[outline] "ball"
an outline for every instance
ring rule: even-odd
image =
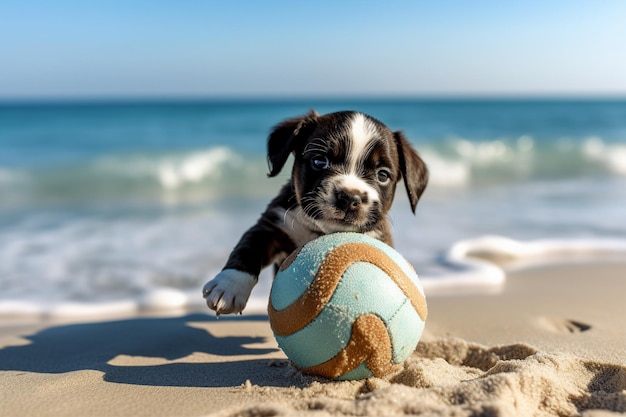
[[[268,309],[269,321],[277,343],[294,365],[304,373],[335,379],[349,380],[384,376],[399,368],[400,364],[413,352],[423,332],[427,315],[427,306],[422,286],[414,269],[405,258],[387,244],[360,233],[334,233],[314,239],[296,250],[281,265],[272,285]]]

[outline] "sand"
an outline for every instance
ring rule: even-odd
[[[461,296],[441,295],[428,297],[430,314],[422,341],[400,371],[385,378],[348,382],[335,382],[303,375],[291,367],[274,341],[265,315],[244,314],[240,317],[215,319],[209,312],[177,312],[66,323],[9,318],[0,321],[0,416],[284,416],[299,415],[324,416],[362,415],[511,416],[605,416],[626,412],[626,262],[586,262],[528,268],[508,273],[506,284],[498,294],[467,293]]]

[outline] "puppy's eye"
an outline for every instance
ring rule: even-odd
[[[377,179],[381,184],[385,184],[386,183],[391,179],[391,175],[390,172],[386,169],[379,169],[377,172]]]
[[[317,155],[312,158],[310,163],[313,170],[319,171],[324,170],[329,168],[330,164],[328,157],[324,155]]]

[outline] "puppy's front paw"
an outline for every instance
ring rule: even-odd
[[[233,269],[224,269],[214,279],[205,284],[203,291],[203,295],[209,308],[216,311],[217,315],[222,314],[239,313],[245,308],[252,289],[257,281],[256,277],[248,273]]]

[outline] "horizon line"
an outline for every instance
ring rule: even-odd
[[[467,93],[397,94],[360,94],[356,93],[336,94],[199,94],[160,94],[138,95],[112,95],[96,94],[92,95],[26,96],[14,96],[0,97],[0,104],[61,104],[116,103],[201,102],[212,102],[273,101],[277,102],[300,101],[343,101],[347,100],[364,101],[510,101],[577,101],[619,101],[626,100],[626,92],[606,93],[574,93]]]

